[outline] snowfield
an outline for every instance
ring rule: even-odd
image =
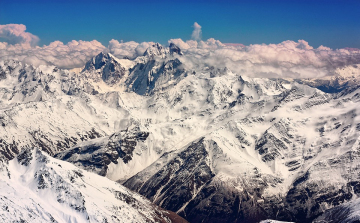
[[[176,222],[176,219],[181,221],[180,217],[172,216],[173,214],[162,209],[156,206],[136,193],[130,191],[119,184],[108,179],[75,167],[69,163],[55,159],[37,149],[26,149],[7,164],[2,162],[1,167],[1,176],[0,183],[1,187],[0,198],[0,205],[2,208],[0,214],[2,222],[99,222]]]

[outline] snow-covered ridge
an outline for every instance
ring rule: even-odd
[[[334,75],[328,76],[322,77],[324,78],[301,79],[295,79],[294,81],[305,84],[310,86],[315,87],[325,92],[332,93],[337,93],[342,91],[348,88],[357,87],[359,87],[360,71],[360,64],[356,64],[354,65],[348,66],[335,69],[334,71]]]
[[[77,167],[97,173],[119,182],[145,196],[155,203],[180,214],[192,222],[258,222],[265,219],[273,219],[298,222],[310,221],[328,209],[350,201],[359,195],[357,188],[360,183],[358,172],[360,124],[359,108],[360,92],[358,85],[354,84],[335,94],[325,93],[305,81],[246,77],[229,69],[205,62],[196,67],[173,45],[168,48],[155,44],[149,48],[148,53],[133,60],[119,59],[110,54],[100,54],[89,61],[84,71],[78,74],[47,66],[37,68],[12,61],[0,62],[0,91],[1,95],[0,126],[1,152],[8,160],[25,148],[36,146],[56,157],[74,163]],[[340,73],[346,78],[358,78]],[[355,72],[355,68],[342,71]]]
[[[0,205],[2,209],[0,216],[3,222],[65,222],[180,222],[185,222],[183,219],[154,205],[139,195],[132,192],[119,184],[98,175],[84,171],[75,167],[71,164],[53,158],[36,149],[26,149],[15,158],[8,163],[2,163],[0,183],[1,187],[0,196]]]

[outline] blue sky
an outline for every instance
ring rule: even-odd
[[[48,44],[53,41],[58,40],[66,43],[72,40],[97,40],[106,46],[111,39],[140,42],[145,41],[153,41],[165,44],[168,39],[175,38],[190,39],[194,22],[198,22],[202,27],[202,39],[215,38],[224,43],[242,43],[246,45],[262,43],[279,43],[286,40],[295,40],[304,39],[311,45],[315,47],[322,45],[330,47],[334,49],[348,47],[360,48],[360,0],[344,0],[340,1],[324,0],[307,0],[297,1],[293,0],[261,1],[210,1],[117,1],[104,0],[70,1],[44,1],[36,0],[30,1],[0,0],[0,24],[14,23],[27,25],[27,31],[39,37],[40,41],[39,45]]]

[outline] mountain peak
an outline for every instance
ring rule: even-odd
[[[175,53],[181,55],[182,55],[180,48],[176,45],[172,43],[170,43],[169,47],[164,47],[160,44],[158,43],[156,43],[151,46],[144,52],[144,56],[151,56],[149,57],[159,56],[164,57],[169,54],[172,55]]]
[[[86,64],[84,70],[89,70],[94,69],[96,70],[102,68],[108,61],[113,59],[113,56],[109,53],[100,52],[100,53],[89,60]]]
[[[174,55],[172,54],[176,53],[180,55],[183,55],[180,48],[176,45],[174,43],[170,43],[169,47],[170,53],[170,54]]]
[[[146,51],[144,52],[144,56],[163,56],[167,54],[168,54],[168,49],[165,49],[161,44],[157,43],[153,44],[152,46],[148,47]]]
[[[87,62],[83,71],[99,70],[102,74],[102,78],[106,83],[111,84],[117,83],[120,78],[125,74],[125,69],[119,62],[117,58],[112,55],[113,54],[101,52]]]

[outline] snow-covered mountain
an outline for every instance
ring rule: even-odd
[[[330,84],[338,93],[326,93],[318,80],[288,80],[245,77],[226,69],[202,64],[197,67],[190,66],[188,60],[177,46],[171,44],[169,48],[154,43],[143,55],[132,60],[116,58],[110,54],[101,53],[88,62],[82,72],[77,74],[52,67],[41,67],[37,68],[12,61],[0,62],[2,105],[0,115],[4,130],[0,134],[2,154],[10,159],[23,148],[37,146],[51,155],[121,183],[128,188],[143,195],[159,206],[177,213],[191,222],[256,222],[267,219],[300,222],[310,222],[332,208],[351,202],[359,196],[360,175],[358,169],[360,131],[358,71],[357,67],[346,67],[338,72],[337,78],[339,85]]]
[[[359,87],[360,69],[360,64],[355,64],[357,65],[348,66],[340,68],[335,69],[334,73],[336,74],[333,76],[329,76],[319,79],[314,78],[312,79],[299,79],[293,80],[313,87],[315,87],[325,92],[330,93],[337,93],[342,91],[348,88],[355,87]]]
[[[108,54],[100,53],[85,64],[83,71],[88,71],[96,74],[98,75],[93,77],[95,80],[100,77],[106,83],[110,85],[117,84],[120,80],[125,74],[125,69],[126,68],[121,65],[121,61],[110,54]]]
[[[333,208],[327,210],[320,216],[314,220],[314,223],[330,222],[347,223],[355,223],[360,221],[360,209],[359,207],[360,203],[360,199],[356,199],[352,201],[347,203],[344,203],[340,205]]]
[[[156,206],[149,201],[119,184],[108,179],[82,170],[75,167],[69,163],[55,159],[37,149],[25,149],[14,159],[7,163],[2,161],[0,171],[1,176],[0,181],[1,188],[0,197],[0,204],[1,208],[0,215],[1,222],[104,222],[186,222],[185,220],[173,213],[162,209]]]

